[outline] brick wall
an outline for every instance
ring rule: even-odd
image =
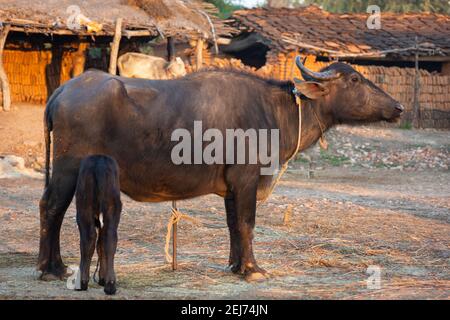
[[[450,128],[450,76],[444,76],[428,74],[421,74],[420,83],[420,93],[419,97],[420,111],[420,117],[421,125],[426,128]],[[380,87],[402,103],[405,107],[405,113],[402,122],[412,122],[412,113],[414,101],[414,75],[409,74],[405,75],[400,75],[390,74],[391,68],[384,68],[385,74],[373,74],[369,72],[366,76]],[[408,69],[403,73],[408,73]]]
[[[419,99],[421,114],[421,123],[424,128],[431,128],[450,129],[450,75],[436,74],[431,74],[425,70],[420,70],[420,94]],[[402,123],[411,122],[414,97],[415,70],[411,68],[368,66],[352,65],[354,68],[402,103],[405,107],[405,114],[402,118]],[[266,74],[279,79],[291,79],[294,77],[301,77],[299,71],[295,65],[295,59],[297,53],[293,52],[288,54],[268,55]],[[329,64],[324,62],[316,62],[314,55],[307,58],[306,66],[312,70],[317,71]]]
[[[4,52],[4,64],[10,85],[11,97],[12,102],[28,102],[40,104],[44,104],[47,99],[49,87],[56,87],[70,78],[71,62],[72,60],[70,51],[63,52],[57,63],[52,62],[52,54],[51,50],[22,50],[6,49]]]

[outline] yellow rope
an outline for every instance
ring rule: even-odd
[[[298,113],[298,131],[297,144],[294,152],[287,160],[282,166],[274,182],[272,183],[271,188],[267,195],[264,199],[260,200],[257,206],[258,208],[258,206],[266,201],[272,193],[275,187],[278,183],[287,169],[289,161],[290,161],[295,157],[299,150],[301,146],[301,136],[302,120],[301,99],[297,96],[295,96],[299,112]]]
[[[170,243],[173,226],[174,224],[179,222],[182,218],[191,222],[196,225],[202,225],[201,221],[197,219],[184,214],[176,208],[172,207],[171,216],[167,225],[167,229],[165,245],[165,254],[166,260],[168,263],[172,263],[173,259],[169,252]]]
[[[165,242],[165,258],[168,263],[172,263],[173,259],[169,252],[170,242],[172,237],[172,233],[173,225],[183,219],[188,221],[195,225],[201,226],[205,226],[209,228],[218,229],[222,229],[227,227],[224,225],[219,225],[207,222],[202,221],[198,219],[183,213],[177,208],[172,207],[171,211],[171,215],[168,222],[167,226],[167,230]]]
[[[313,113],[319,125],[320,131],[321,131],[321,135],[319,140],[319,144],[321,148],[321,149],[326,150],[328,149],[328,144],[324,136],[324,130],[322,124],[319,119],[313,107],[312,109]]]

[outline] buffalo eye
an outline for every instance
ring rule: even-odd
[[[351,78],[351,80],[353,83],[357,83],[359,81],[359,77],[357,75],[353,75]]]

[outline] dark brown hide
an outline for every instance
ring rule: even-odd
[[[212,193],[224,196],[231,242],[230,263],[233,271],[244,274],[248,280],[259,278],[265,273],[257,265],[253,255],[252,242],[257,198],[266,196],[274,176],[260,176],[260,165],[174,165],[171,160],[171,150],[177,142],[171,142],[171,133],[177,128],[185,128],[192,133],[194,120],[203,121],[203,129],[216,128],[224,133],[226,129],[280,129],[280,164],[284,163],[295,151],[298,133],[298,109],[293,92],[294,86],[293,82],[280,82],[234,71],[220,71],[216,70],[194,73],[180,79],[163,81],[121,78],[98,71],[89,71],[65,84],[54,93],[47,106],[45,122],[48,129],[53,131],[54,147],[52,176],[41,200],[41,237],[38,269],[43,271],[43,276],[51,274],[60,276],[65,270],[60,256],[59,235],[63,216],[73,196],[80,160],[91,154],[104,154],[112,156],[120,166],[121,190],[135,200],[150,202],[180,200]],[[365,79],[348,65],[336,63],[327,68],[341,73],[340,78],[320,83],[326,88],[327,94],[314,97],[315,101],[302,95],[302,137],[300,150],[304,150],[317,141],[321,134],[317,120],[313,117],[312,108],[316,112],[326,129],[337,123],[391,120],[398,118],[401,112],[397,102]]]

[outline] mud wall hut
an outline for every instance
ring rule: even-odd
[[[213,43],[222,35],[227,34],[231,28],[216,18],[215,6],[192,0],[51,0],[31,2],[27,0],[0,0],[0,76],[2,80],[0,86],[0,105],[9,110],[9,97],[12,103],[20,102],[45,103],[50,94],[61,84],[89,68],[97,68],[107,71],[112,68],[112,72],[116,72],[115,66],[110,64],[114,59],[111,54],[119,55],[129,51],[138,51],[141,46],[157,39],[154,53],[171,59],[179,48],[190,48],[189,53],[195,52],[188,44],[198,45],[205,43]],[[193,60],[201,63],[201,57]]]
[[[369,14],[335,14],[327,12],[315,6],[309,6],[295,9],[281,8],[262,8],[236,11],[232,17],[232,25],[239,31],[229,45],[221,47],[222,52],[263,74],[281,79],[291,79],[295,77],[301,77],[294,65],[294,57],[300,53],[308,56],[307,67],[317,71],[332,61],[338,60],[350,63],[366,76],[402,102],[407,109],[403,122],[414,122],[419,127],[450,128],[450,16],[429,13],[405,14],[382,13],[380,29],[369,29],[367,25]]]

